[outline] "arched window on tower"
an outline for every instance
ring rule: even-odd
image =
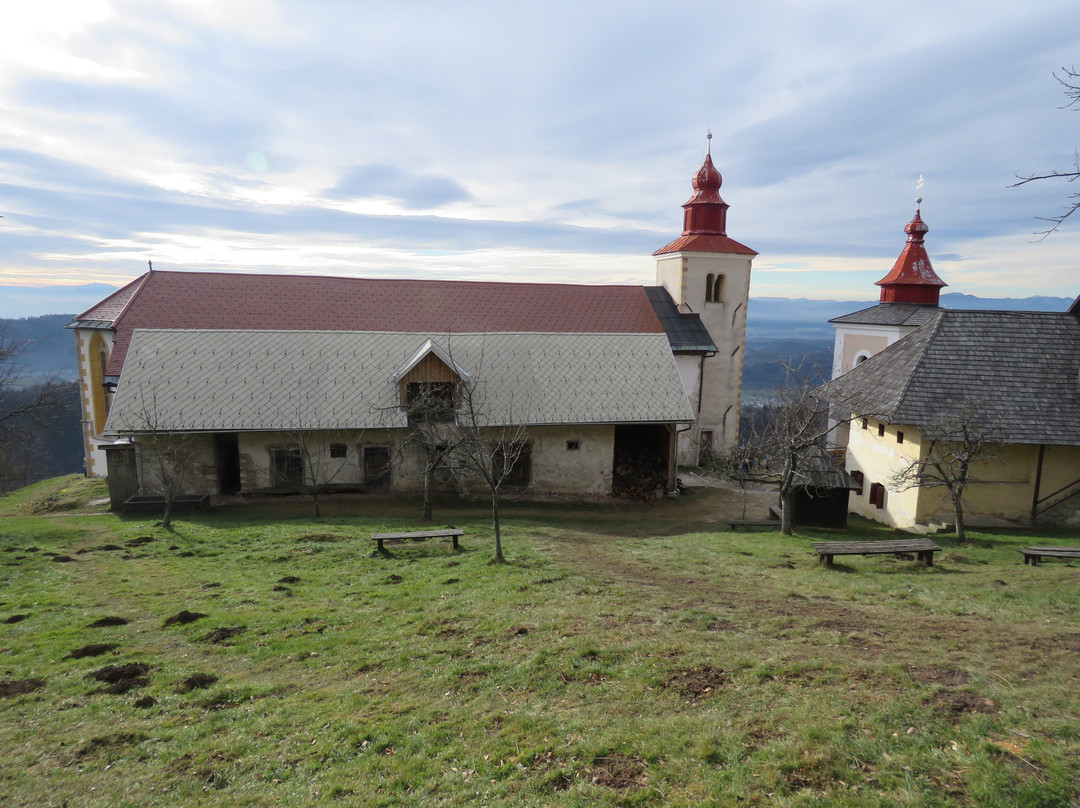
[[[706,279],[705,302],[713,302],[714,280],[714,274],[708,274]]]
[[[710,275],[711,280],[710,284],[711,290],[711,302],[724,302],[724,281],[725,277],[723,274],[719,274],[714,277]]]

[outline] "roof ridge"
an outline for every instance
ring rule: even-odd
[[[292,272],[275,273],[269,272],[241,272],[185,270],[163,270],[155,269],[152,274],[159,275],[210,276],[323,280],[339,281],[382,282],[413,282],[447,284],[469,284],[516,287],[576,287],[637,289],[644,288],[644,284],[623,283],[618,284],[561,282],[515,281],[440,278],[410,277],[373,277],[349,275],[303,274]],[[151,273],[144,273],[140,278],[146,278]]]

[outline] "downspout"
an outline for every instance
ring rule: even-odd
[[[1045,444],[1040,444],[1034,486],[1031,509],[1031,524],[1034,528],[1036,524],[1038,510],[1037,510],[1040,497],[1041,479],[1042,474],[1045,450]]]

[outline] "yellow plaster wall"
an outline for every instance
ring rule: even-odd
[[[851,494],[849,509],[859,515],[901,528],[937,521],[952,524],[954,520],[951,500],[945,488],[917,489],[901,492],[889,488],[887,482],[893,473],[926,452],[919,430],[911,425],[886,425],[884,437],[877,437],[877,421],[869,418],[866,430],[861,428],[861,419],[851,423],[847,457],[847,470],[861,470],[865,476],[862,496]],[[996,523],[1004,520],[1029,523],[1039,447],[1013,444],[991,447],[988,451],[992,458],[973,464],[970,482],[964,495],[964,516],[967,524]],[[1048,446],[1044,455],[1041,490],[1044,496],[1080,478],[1080,447]],[[1045,521],[1068,524],[1080,522],[1080,500],[1054,511]],[[885,509],[878,509],[870,503],[870,487],[873,482],[887,483]],[[897,430],[904,432],[904,444],[896,443]]]
[[[862,495],[852,492],[849,498],[849,510],[861,516],[898,527],[909,527],[916,522],[919,506],[919,495],[917,491],[897,491],[889,485],[889,480],[898,468],[919,457],[918,431],[914,428],[886,424],[883,437],[878,435],[879,420],[866,419],[866,429],[862,428],[863,419],[856,419],[850,426],[846,466],[849,471],[862,471],[864,478]],[[883,483],[886,487],[884,508],[879,509],[869,500],[872,483]],[[904,443],[897,443],[897,431],[904,432]]]

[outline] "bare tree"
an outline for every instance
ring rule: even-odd
[[[1080,151],[1074,150],[1073,159],[1073,166],[1071,170],[1035,173],[1025,176],[1017,175],[1017,181],[1009,187],[1017,187],[1031,182],[1052,179],[1063,179],[1067,182],[1073,182],[1080,178]],[[1073,107],[1080,109],[1080,72],[1074,67],[1070,68],[1062,67],[1062,75],[1054,74],[1055,79],[1064,87],[1065,94],[1070,100],[1061,109]],[[1051,217],[1035,217],[1039,220],[1050,223],[1049,228],[1036,234],[1045,238],[1058,229],[1080,206],[1080,191],[1068,195],[1064,213]]]
[[[54,379],[33,383],[28,380],[20,360],[23,353],[28,346],[27,342],[11,338],[5,322],[0,327],[0,462],[0,489],[9,470],[15,467],[11,462],[22,448],[40,439],[42,432],[52,428],[54,419],[63,410],[65,386]]]
[[[905,466],[895,471],[890,480],[890,487],[902,491],[917,488],[945,488],[950,498],[954,515],[957,539],[962,542],[966,539],[963,504],[965,492],[971,483],[976,481],[971,467],[987,462],[1004,460],[995,450],[999,448],[1000,429],[981,415],[976,403],[968,402],[953,416],[922,430],[925,447],[918,457]]]
[[[453,430],[454,439],[447,447],[442,461],[450,471],[461,479],[472,477],[482,479],[491,497],[493,527],[495,539],[495,563],[505,563],[501,539],[500,494],[505,485],[526,484],[531,454],[527,425],[523,423],[499,426],[487,425],[488,415],[481,393],[482,385],[476,378],[471,378],[459,384],[456,419]],[[513,410],[512,405],[502,419],[509,420]]]
[[[405,437],[397,443],[397,454],[402,457],[412,450],[419,455],[423,480],[423,506],[422,521],[432,522],[433,491],[440,472],[448,480],[460,484],[453,472],[451,459],[461,439],[462,431],[457,428],[457,409],[461,394],[458,384],[442,382],[432,383],[419,383],[410,389],[406,407],[408,430]]]
[[[316,518],[321,518],[320,494],[326,490],[355,457],[349,443],[332,440],[330,434],[322,430],[307,430],[301,429],[292,433],[301,457],[301,472],[304,491],[312,497]]]
[[[741,437],[740,444],[713,459],[706,470],[738,484],[744,489],[750,483],[775,485],[782,506],[781,531],[789,536],[793,531],[794,505],[795,494],[798,488],[814,484],[809,476],[812,459],[825,450],[828,437],[838,424],[846,423],[851,417],[841,402],[824,400],[821,389],[813,388],[800,378],[796,368],[789,375],[788,385],[780,392],[778,401],[771,405],[767,418],[762,418],[756,428]]]
[[[140,406],[131,415],[129,422],[130,430],[134,435],[134,443],[143,488],[163,498],[163,514],[161,523],[164,528],[171,528],[173,510],[177,499],[183,492],[187,476],[195,464],[199,452],[195,434],[174,431],[166,427],[154,390],[142,389],[139,395]]]

